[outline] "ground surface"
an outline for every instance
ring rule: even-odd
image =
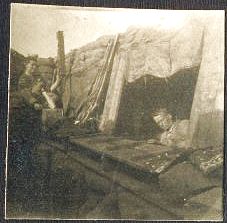
[[[42,218],[85,219],[95,218],[136,219],[211,219],[217,220],[222,218],[222,182],[219,174],[208,175],[201,170],[198,160],[198,156],[207,162],[206,158],[211,160],[213,151],[208,152],[207,156],[197,151],[194,155],[158,145],[150,145],[143,141],[137,141],[121,138],[97,136],[93,137],[71,137],[68,143],[62,144],[45,139],[33,148],[32,162],[33,166],[29,173],[17,173],[9,169],[7,205],[7,216],[11,218]],[[113,167],[117,163],[117,168]]]

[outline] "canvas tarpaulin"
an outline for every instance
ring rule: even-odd
[[[105,36],[96,41],[80,48],[72,51],[66,56],[66,73],[71,73],[67,75],[71,78],[67,83],[71,82],[65,86],[70,96],[68,107],[68,117],[77,119],[79,105],[83,103],[87,100],[90,89],[98,74],[101,70],[105,61],[105,55],[109,41],[110,41],[110,37],[106,38]]]
[[[223,70],[219,67],[225,67],[221,61],[222,51],[223,45],[220,45],[222,36],[220,29],[220,25],[224,17],[214,12],[210,12],[208,16],[198,16],[192,19],[191,17],[180,27],[176,29],[166,30],[161,30],[153,28],[130,28],[125,33],[121,33],[119,37],[117,50],[114,55],[113,68],[110,75],[110,81],[107,92],[106,101],[103,101],[104,105],[103,114],[99,117],[100,125],[100,130],[104,132],[111,132],[115,127],[123,86],[125,82],[131,83],[144,76],[149,75],[167,79],[178,71],[190,68],[200,67],[198,82],[196,87],[195,98],[192,109],[191,120],[191,135],[193,131],[194,133],[199,121],[197,110],[201,114],[205,113],[204,108],[209,106],[216,110],[215,105],[200,100],[199,98],[206,98],[206,94],[214,96],[208,96],[219,102],[224,93],[223,84],[222,80],[224,76]],[[71,117],[77,118],[76,110],[83,100],[87,100],[92,84],[102,68],[105,53],[109,40],[114,38],[111,36],[105,36],[96,41],[76,50],[76,58],[71,70],[71,97],[69,107]],[[223,107],[222,102],[218,103]],[[197,134],[193,134],[192,139]],[[212,88],[211,93],[208,92]]]
[[[189,20],[180,28],[176,30],[166,31],[155,30],[152,28],[137,28],[131,29],[123,35],[120,49],[128,52],[130,66],[128,72],[127,81],[132,82],[146,75],[150,75],[161,78],[165,78],[169,77],[178,71],[184,69],[192,68],[200,65],[201,57],[201,53],[204,25],[194,19],[193,20]]]
[[[120,59],[125,62],[122,62],[116,67],[117,71],[112,70],[114,76],[108,90],[103,114],[101,117],[100,131],[108,133],[114,130],[118,114],[118,111],[121,98],[121,91],[124,83],[123,81],[118,81],[116,77],[120,80],[124,77],[124,80],[129,83],[134,82],[140,78],[149,75],[156,77],[167,79],[177,72],[181,70],[192,68],[199,67],[201,61],[204,33],[204,24],[199,22],[197,19],[189,19],[182,27],[176,30],[167,31],[155,30],[152,28],[135,28],[129,29],[126,33],[121,35],[119,52],[124,52],[124,56]],[[119,60],[119,55],[114,59]]]
[[[179,70],[190,67],[198,66],[200,62],[200,48],[202,40],[203,30],[203,25],[195,21],[189,20],[184,26],[177,30],[169,31],[156,30],[153,28],[129,28],[128,31],[119,35],[118,46],[119,46],[116,52],[121,51],[127,55],[127,76],[123,75],[127,82],[133,82],[143,76],[150,75],[163,78],[167,78]],[[78,49],[74,50],[66,56],[66,66],[67,70],[71,69],[71,95],[69,107],[70,111],[70,116],[77,116],[76,110],[83,100],[86,100],[89,91],[96,77],[102,68],[104,61],[108,41],[115,38],[112,36],[105,36],[100,38],[96,41],[88,44]],[[73,64],[70,66],[71,57],[74,57]],[[186,38],[185,44],[182,42]],[[119,60],[116,56],[114,59]],[[193,41],[189,41],[189,39],[193,39]],[[182,50],[178,51],[180,47]]]
[[[109,41],[104,57],[104,62],[102,68],[96,77],[88,93],[88,97],[79,105],[77,109],[78,113],[76,121],[79,124],[83,124],[87,121],[89,117],[91,117],[94,112],[102,106],[104,100],[103,95],[105,99],[106,86],[108,86],[109,82],[109,75],[111,72],[111,64],[112,64],[118,38],[118,36],[116,36],[115,41]]]

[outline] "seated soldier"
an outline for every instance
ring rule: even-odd
[[[37,74],[37,64],[36,60],[32,58],[26,63],[24,73],[20,76],[18,84],[18,89],[17,96],[19,96],[21,100],[17,100],[21,103],[18,103],[17,107],[11,107],[11,109],[15,109],[11,113],[9,125],[10,132],[9,145],[10,143],[9,156],[9,163],[12,168],[11,173],[15,174],[17,179],[30,179],[32,172],[32,151],[35,146],[39,141],[41,134],[41,116],[42,102],[41,85],[43,85],[42,79]],[[16,184],[18,182],[13,182]]]
[[[24,100],[25,104],[30,107],[34,108],[36,110],[41,110],[42,108],[42,89],[44,85],[44,84],[40,76],[38,75],[36,75],[37,67],[37,63],[35,59],[30,59],[26,65],[25,67],[25,71],[21,76],[19,80],[18,87],[21,95]]]
[[[188,145],[188,134],[189,120],[178,120],[174,122],[171,114],[168,113],[166,109],[161,109],[152,114],[152,116],[154,120],[161,129],[163,131],[156,138],[148,140],[148,143],[158,143],[169,146],[184,147],[185,149]]]
[[[59,83],[59,79],[58,77],[54,84],[50,87],[50,90],[46,85],[42,79],[41,76],[36,74],[37,62],[33,59],[32,59],[26,64],[26,68],[24,74],[20,77],[19,82],[19,88],[21,95],[24,100],[26,104],[32,107],[36,110],[40,110],[43,108],[49,107],[49,108],[53,109],[57,107],[59,103],[59,98],[55,92],[54,93],[55,89]]]

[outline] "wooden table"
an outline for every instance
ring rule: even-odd
[[[86,137],[71,137],[67,140],[51,141],[45,141],[47,145],[53,148],[52,166],[55,161],[59,165],[66,165],[74,170],[85,174],[89,186],[98,190],[102,190],[107,195],[103,202],[92,213],[88,214],[86,218],[94,218],[101,219],[105,218],[136,219],[183,219],[180,208],[177,204],[172,204],[168,202],[165,196],[160,192],[158,178],[159,174],[164,172],[170,168],[174,163],[178,162],[182,159],[181,152],[173,148],[160,145],[149,144],[144,141],[139,141],[117,137],[98,135]],[[106,215],[99,211],[105,206],[110,205],[113,197],[119,208],[120,212],[120,216]]]

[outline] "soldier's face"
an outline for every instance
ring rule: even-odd
[[[26,73],[29,75],[33,75],[35,73],[37,66],[36,62],[34,61],[30,61],[26,66]]]
[[[157,123],[160,128],[164,130],[168,130],[172,125],[173,123],[172,116],[169,114],[161,113],[153,117],[154,121]]]

